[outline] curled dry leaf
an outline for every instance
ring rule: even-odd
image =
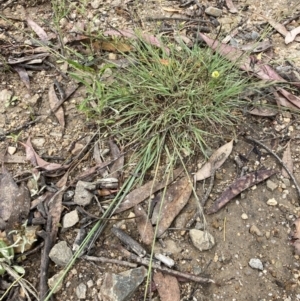
[[[62,168],[62,166],[61,164],[53,163],[49,163],[44,160],[38,156],[38,155],[34,150],[30,140],[30,138],[25,142],[27,143],[18,142],[25,147],[26,153],[26,159],[30,161],[35,167],[38,166],[48,171],[53,171]]]
[[[291,239],[291,243],[294,247],[295,249],[295,253],[298,255],[300,255],[300,218],[298,218],[298,220],[297,218],[293,224],[294,228],[294,230]]]
[[[134,207],[134,212],[136,217],[135,221],[142,241],[144,244],[149,245],[154,242],[154,231],[152,225],[146,212],[141,205],[137,205],[135,206]]]
[[[162,204],[161,214],[158,222],[157,229],[157,237],[160,237],[169,227],[173,221],[187,203],[191,195],[193,187],[191,179],[189,177],[185,177],[172,184],[176,186],[175,194],[172,202],[167,202],[166,204]]]
[[[291,155],[290,142],[290,140],[287,144],[286,148],[283,154],[282,160],[291,173],[293,173],[293,163]],[[285,168],[282,168],[282,176],[286,178],[290,178]]]
[[[195,175],[195,180],[198,181],[205,179],[211,176],[212,171],[213,167],[214,169],[218,169],[226,160],[230,154],[232,150],[233,146],[233,140],[231,140],[231,141],[224,145],[214,152],[212,156],[209,158],[208,162],[203,165],[197,172]],[[222,159],[218,160],[219,159],[222,155]]]
[[[122,173],[123,168],[124,164],[124,155],[121,155],[121,152],[119,148],[115,142],[111,139],[110,138],[109,143],[110,150],[112,157],[112,159],[115,160],[111,167],[110,168],[110,176],[112,176],[119,177]]]
[[[169,275],[165,275],[160,272],[155,272],[153,276],[154,281],[159,294],[160,298],[161,301],[179,301],[180,299],[180,290],[177,278],[173,276]]]
[[[30,89],[30,81],[29,76],[25,68],[18,66],[13,66],[13,68],[18,74],[20,78],[27,88],[29,91]]]
[[[293,94],[282,88],[278,88],[277,91],[281,94],[291,103],[298,108],[300,108],[300,97],[298,97]]]
[[[226,205],[232,199],[243,191],[263,181],[276,173],[276,171],[274,170],[260,170],[248,174],[238,179],[225,190],[222,194],[207,211],[207,214],[210,214],[215,213],[220,209]]]
[[[296,36],[300,33],[300,26],[295,28],[294,29],[287,33],[287,35],[285,37],[285,43],[288,44],[295,40]]]
[[[46,32],[45,32],[43,28],[42,28],[35,22],[29,18],[27,18],[27,22],[28,24],[41,40],[42,41],[48,41],[48,36]]]
[[[52,84],[49,89],[48,95],[49,97],[49,104],[52,111],[53,110],[58,102],[59,102],[59,100],[57,96],[54,88],[54,84]],[[62,128],[66,127],[65,126],[64,111],[62,106],[60,106],[54,113],[58,121]]]

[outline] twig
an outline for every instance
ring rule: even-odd
[[[121,250],[125,256],[132,260],[145,266],[150,267],[157,270],[168,274],[173,276],[182,278],[190,280],[196,282],[205,284],[208,283],[215,283],[215,281],[209,278],[200,277],[192,274],[181,272],[164,267],[163,267],[156,263],[146,258],[142,258],[137,256],[122,248]]]
[[[86,260],[98,262],[105,263],[109,263],[121,265],[126,266],[132,268],[136,268],[138,264],[125,261],[114,259],[107,258],[103,257],[99,257],[84,255],[86,256],[82,256],[81,258]]]
[[[300,199],[300,188],[293,174],[288,168],[286,165],[279,156],[275,153],[268,147],[259,141],[251,137],[248,136],[244,138],[247,141],[249,141],[256,144],[260,146],[266,150],[275,157],[282,166],[286,171],[292,180],[296,188],[299,197]]]
[[[146,17],[146,21],[162,21],[166,20],[175,21],[188,21],[198,23],[210,23],[212,22],[208,20],[198,19],[184,18],[176,17]]]
[[[136,241],[132,238],[126,233],[122,230],[116,227],[113,227],[111,230],[113,234],[129,248],[134,252],[140,256],[140,257],[144,257],[146,254],[147,253],[145,249]]]

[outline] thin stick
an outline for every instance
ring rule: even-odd
[[[104,263],[108,263],[121,265],[126,266],[132,268],[136,268],[138,264],[125,261],[114,259],[107,258],[103,257],[98,257],[85,255],[85,256],[80,257],[86,260],[98,262]]]
[[[300,199],[300,188],[293,174],[288,168],[286,165],[279,156],[275,153],[268,147],[259,141],[251,137],[248,136],[244,138],[246,139],[244,140],[249,141],[255,143],[260,146],[266,150],[275,157],[282,166],[286,171],[292,180],[296,188],[299,197]]]
[[[125,256],[134,261],[148,267],[151,266],[151,268],[168,274],[176,277],[180,277],[186,279],[196,282],[205,284],[208,283],[215,283],[215,281],[211,279],[197,276],[192,274],[181,272],[164,267],[163,267],[156,263],[146,258],[142,258],[136,255],[131,253],[123,248],[121,250]]]
[[[226,237],[226,217],[224,218],[223,227],[224,231],[223,232],[223,240],[225,243]]]
[[[167,20],[184,21],[188,21],[200,23],[212,23],[208,20],[196,19],[188,18],[172,17],[148,17],[147,16],[146,21],[162,21]]]

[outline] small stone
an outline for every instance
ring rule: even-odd
[[[12,155],[16,152],[17,148],[12,146],[9,146],[7,150],[7,152],[11,155]]]
[[[102,0],[95,0],[90,3],[92,8],[94,9],[98,9],[100,6],[102,2]]]
[[[87,285],[89,289],[90,288],[93,287],[94,283],[93,280],[89,279],[91,280],[87,281]]]
[[[248,215],[244,213],[241,215],[241,217],[243,220],[247,220],[248,219]]]
[[[96,185],[90,182],[78,181],[76,186],[74,198],[74,202],[79,205],[84,206],[89,205],[91,202],[94,196],[90,191],[96,189]]]
[[[290,180],[286,178],[284,178],[282,179],[283,185],[284,183],[286,187],[290,187],[291,185]]]
[[[250,233],[253,234],[257,235],[259,237],[263,236],[262,232],[260,231],[256,225],[252,225],[249,230]]]
[[[76,287],[76,291],[75,291],[78,298],[81,299],[86,299],[86,295],[87,287],[84,283],[81,283]]]
[[[76,143],[74,147],[71,152],[72,154],[76,156],[77,155],[79,154],[84,147],[84,145],[79,143]]]
[[[71,259],[72,257],[72,252],[70,248],[68,247],[66,242],[64,241],[62,241],[54,245],[49,254],[49,256],[53,262],[58,265],[63,267],[67,265]]]
[[[277,184],[270,180],[267,180],[266,184],[268,189],[271,191],[273,191],[279,186]]]
[[[193,229],[189,231],[190,237],[194,246],[201,251],[209,250],[210,249],[215,245],[215,241],[213,236],[207,231],[197,230],[198,229]]]
[[[111,60],[116,60],[117,58],[117,54],[113,53],[109,53],[108,55],[108,59]]]
[[[75,225],[79,220],[79,216],[77,211],[76,209],[64,215],[63,220],[63,228],[69,228]]]
[[[268,240],[270,237],[270,231],[266,231],[265,235]]]
[[[54,294],[58,292],[60,290],[61,290],[63,282],[61,281],[59,282],[59,280],[64,273],[64,270],[63,270],[58,273],[54,275],[50,278],[48,280],[48,285],[50,289],[53,289],[55,287],[53,294],[54,292]],[[56,287],[56,284],[58,281],[59,283],[58,283]]]
[[[251,258],[249,262],[249,266],[254,269],[257,269],[262,271],[263,269],[263,265],[260,259],[255,258]]]
[[[273,198],[271,199],[270,199],[267,201],[267,205],[271,206],[275,206],[279,203]]]
[[[206,7],[205,13],[212,16],[216,17],[220,17],[222,14],[222,10],[219,9],[214,7],[208,7],[207,9]]]

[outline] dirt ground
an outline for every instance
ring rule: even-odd
[[[261,154],[251,153],[246,164],[252,170],[263,168],[274,168],[279,172],[269,179],[277,186],[272,190],[263,182],[245,191],[217,213],[206,216],[209,232],[214,236],[216,244],[211,250],[201,252],[193,246],[187,230],[180,228],[195,213],[196,205],[193,196],[174,223],[175,230],[169,230],[163,238],[178,270],[209,277],[215,280],[215,284],[202,285],[189,281],[180,283],[181,300],[278,300],[293,301],[300,300],[300,261],[289,241],[293,222],[300,215],[299,198],[294,183],[281,175],[282,167],[271,154],[260,148]],[[0,136],[31,120],[33,116],[49,116],[44,120],[22,130],[19,141],[25,142],[29,136],[36,151],[46,161],[61,162],[70,156],[70,151],[75,142],[85,143],[97,130],[96,123],[77,110],[85,95],[85,89],[80,87],[64,105],[66,126],[63,132],[57,120],[50,112],[48,101],[48,90],[54,79],[58,79],[67,87],[72,84],[71,80],[63,78],[58,71],[51,67],[47,70],[29,70],[30,90],[26,87],[16,72],[9,70],[0,73],[0,91],[6,89],[12,92],[16,100],[11,106],[0,105]],[[150,33],[157,30],[157,22],[146,21],[147,17],[173,16],[183,16],[170,10],[179,6],[180,2],[140,1],[85,1],[85,13],[80,8],[84,1],[72,1],[68,4],[71,9],[59,23],[65,39],[85,22],[85,26],[92,34],[100,30],[110,29],[109,25],[119,29],[135,28],[141,26],[143,31]],[[2,1],[0,5],[1,12],[9,19],[0,21],[0,47],[3,57],[17,56],[20,49],[33,49],[32,32],[24,21],[27,16],[43,27],[48,34],[55,33],[53,22],[53,11],[50,1]],[[283,148],[289,139],[294,167],[294,175],[300,184],[299,168],[300,164],[300,124],[299,115],[288,112],[281,112],[272,117],[259,117],[245,113],[241,125],[235,131],[248,134],[270,146],[281,158]],[[223,24],[219,38],[224,37],[236,27],[242,34],[239,40],[244,44],[246,34],[261,35],[266,27],[266,17],[281,20],[300,14],[297,1],[246,0],[233,2],[239,13],[233,14],[223,7],[223,15],[216,19]],[[99,292],[105,272],[119,273],[127,268],[112,264],[94,263],[80,258],[64,280],[63,287],[55,296],[54,300],[79,300],[75,290],[80,283],[87,284],[88,288],[85,300],[99,300]],[[252,150],[252,145],[237,136],[232,153],[217,173],[209,204],[220,195],[227,186],[240,176],[241,172],[234,159],[239,153],[245,156]],[[268,33],[271,42],[270,61],[273,66],[284,66],[287,59],[300,69],[300,45],[297,41],[286,45],[282,36],[278,32]],[[122,259],[122,255],[114,246],[119,242],[109,232],[114,222],[109,222],[105,235],[99,238],[93,250],[94,256]],[[38,250],[35,254],[29,255],[22,264],[26,271],[26,278],[38,289],[40,260],[40,255]],[[17,147],[15,155],[25,158],[24,148],[11,137],[0,140],[0,153],[4,154],[8,147]],[[4,164],[17,180],[19,175],[23,175],[33,168],[28,162]],[[65,240],[71,247],[79,228],[79,224],[59,234],[58,240]],[[135,223],[131,220],[124,220],[123,227],[133,238],[139,239]],[[261,260],[264,269],[259,270],[249,267],[249,261],[254,258]],[[142,284],[131,300],[143,300],[145,288]],[[217,149],[229,139],[211,141],[212,152]],[[94,162],[90,159],[81,163],[79,172],[93,166]],[[289,30],[300,25],[299,17],[285,26]],[[49,271],[50,277],[61,270],[51,262]],[[202,6],[220,6],[224,1],[212,2],[201,2]],[[190,170],[195,172],[204,158],[198,158]],[[199,195],[204,194],[202,181],[196,188]],[[95,202],[85,210],[93,212],[97,211]],[[219,31],[215,27],[210,34],[213,38]],[[276,199],[276,206],[268,205],[270,199]],[[14,52],[7,53],[12,45],[17,45]],[[198,6],[194,4],[185,9],[192,11]],[[152,300],[160,300],[155,290]],[[117,217],[128,217],[129,210]],[[52,64],[60,64],[50,57]],[[64,214],[73,207],[65,208]],[[162,248],[157,241],[156,248]],[[210,185],[207,179],[205,186]]]

